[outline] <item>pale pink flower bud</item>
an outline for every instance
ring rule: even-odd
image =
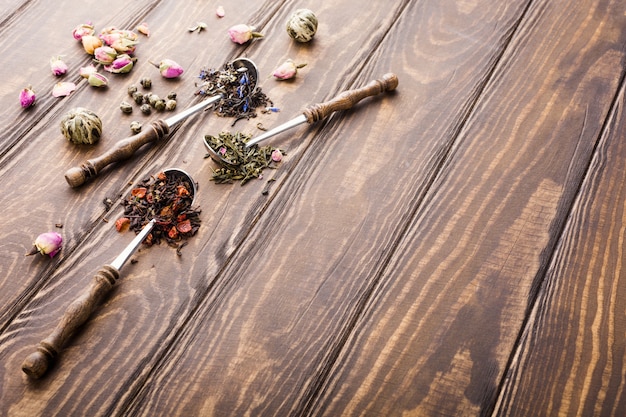
[[[216,12],[217,17],[221,18],[225,16],[225,12],[224,7],[220,5],[220,6],[217,7]]]
[[[81,40],[83,36],[91,35],[95,35],[95,30],[93,24],[89,23],[80,24],[76,26],[73,30],[72,34],[75,40]]]
[[[243,44],[254,38],[259,38],[264,36],[259,33],[254,31],[254,27],[244,24],[238,24],[228,29],[228,33],[230,37],[231,41],[239,44]]]
[[[135,32],[128,30],[122,30],[111,28],[104,31],[100,34],[100,39],[106,43],[107,45],[112,47],[119,53],[126,53],[133,54],[138,43],[138,36]]]
[[[90,74],[87,80],[90,85],[96,87],[106,87],[108,84],[108,79],[103,75],[99,73],[95,72],[95,73]]]
[[[283,156],[281,151],[277,149],[274,149],[271,154],[271,159],[275,162],[279,162],[281,161]]]
[[[118,54],[116,50],[109,46],[100,46],[94,50],[94,59],[99,63],[106,65],[110,64],[114,61]]]
[[[93,55],[95,50],[99,47],[103,45],[103,44],[102,40],[97,37],[93,35],[86,35],[81,38],[82,45],[85,50],[89,55]]]
[[[38,252],[43,255],[47,255],[51,258],[55,256],[61,249],[63,240],[61,235],[56,232],[48,232],[39,235],[34,242],[34,246],[31,252],[27,253],[26,256],[32,255]]]
[[[20,103],[23,108],[27,108],[35,104],[36,98],[35,92],[31,89],[33,88],[29,86],[29,87],[22,89],[20,93]]]
[[[176,78],[181,75],[184,71],[183,67],[174,61],[170,59],[163,59],[158,65],[154,64],[159,70],[161,74],[164,78]]]
[[[79,73],[81,77],[85,78],[89,78],[90,75],[97,72],[97,70],[95,66],[90,64],[91,65],[85,66],[87,67],[82,67],[79,69]]]
[[[133,68],[135,59],[130,56],[131,55],[125,54],[121,54],[109,65],[104,66],[104,69],[109,72],[117,74],[130,72]]]
[[[50,67],[52,72],[55,76],[59,76],[64,74],[68,71],[68,67],[66,63],[62,61],[60,56],[57,56],[50,59]]]
[[[305,64],[301,64],[297,65],[290,59],[289,59],[275,69],[272,75],[279,80],[285,80],[290,79],[296,76],[298,69],[307,65]]]
[[[73,92],[76,88],[76,85],[72,82],[59,82],[53,87],[52,94],[55,97],[63,97],[68,95]]]

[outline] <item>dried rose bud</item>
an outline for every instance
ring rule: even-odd
[[[27,108],[35,104],[36,98],[35,92],[33,91],[32,87],[29,86],[29,87],[22,89],[20,93],[20,103],[23,108]]]
[[[71,82],[59,82],[53,87],[52,94],[55,97],[63,97],[68,95],[73,92],[76,88],[76,87],[75,83]]]
[[[60,56],[55,56],[57,57],[52,57],[50,60],[50,67],[52,72],[55,76],[59,76],[64,74],[67,72],[68,68],[67,63],[66,65],[64,61],[62,61]]]
[[[271,154],[271,158],[274,162],[278,162],[282,161],[282,158],[283,156],[281,151],[277,149],[274,149]]]
[[[55,256],[60,250],[62,246],[62,237],[59,233],[55,232],[48,232],[39,235],[35,240],[33,249],[25,255],[29,256],[39,252],[43,255],[47,255],[51,258]]]
[[[128,30],[121,30],[113,28],[104,30],[100,35],[100,39],[105,42],[105,44],[114,48],[118,52],[132,54],[135,50],[138,43],[138,35],[132,31]]]
[[[136,27],[138,28],[136,28],[138,32],[148,37],[150,36],[150,30],[147,23],[146,22],[142,22],[141,24]]]
[[[272,75],[279,80],[285,80],[290,79],[295,77],[299,68],[306,66],[306,64],[301,64],[297,65],[290,59],[289,59],[275,69]]]
[[[105,65],[111,64],[116,58],[118,54],[116,50],[109,46],[102,46],[94,49],[94,59],[99,63]]]
[[[95,50],[99,47],[103,45],[103,44],[102,40],[97,37],[93,35],[86,35],[81,38],[81,41],[84,49],[89,55],[93,55]]]
[[[95,73],[98,71],[97,70],[95,66],[90,64],[91,65],[85,66],[87,67],[82,67],[79,69],[79,73],[81,77],[85,78],[89,78],[90,75]]]
[[[83,36],[93,35],[95,34],[95,30],[93,24],[90,23],[92,22],[87,22],[89,23],[80,24],[75,27],[72,32],[73,37],[77,40],[81,40]]]
[[[130,56],[131,55],[125,54],[121,54],[109,65],[105,65],[104,68],[106,71],[117,74],[130,72],[133,68],[135,59]]]
[[[225,12],[224,7],[220,5],[220,6],[217,7],[216,12],[217,17],[221,18],[225,16]]]
[[[108,80],[105,76],[101,74],[96,72],[89,75],[88,80],[88,82],[91,86],[96,87],[106,87],[108,84]]]
[[[239,44],[243,44],[254,38],[260,38],[264,36],[260,33],[255,31],[255,28],[246,24],[238,24],[228,29],[228,33],[231,40],[232,41]]]
[[[176,78],[182,74],[183,74],[184,70],[179,64],[174,61],[170,59],[163,59],[158,65],[154,64],[159,70],[161,74],[164,78]]]

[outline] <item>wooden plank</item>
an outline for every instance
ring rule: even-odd
[[[72,414],[79,408],[93,415],[108,415],[122,409],[140,387],[153,365],[173,341],[177,333],[214,284],[213,277],[223,266],[229,255],[248,234],[251,222],[269,199],[260,193],[266,184],[228,187],[211,185],[209,163],[201,157],[205,153],[200,140],[202,133],[216,133],[233,122],[211,118],[205,120],[198,118],[190,121],[168,142],[139,156],[133,162],[105,172],[97,181],[77,190],[69,190],[66,184],[57,182],[47,187],[50,195],[63,197],[49,203],[43,211],[48,218],[31,223],[24,233],[23,246],[27,249],[32,231],[58,213],[67,213],[65,231],[67,244],[52,275],[48,272],[29,281],[35,284],[42,275],[46,280],[45,285],[33,288],[37,295],[24,307],[16,305],[17,317],[8,316],[6,330],[2,336],[3,378],[2,407],[30,415],[44,414],[51,410]],[[127,268],[121,284],[85,330],[74,339],[47,379],[33,383],[15,378],[21,362],[39,340],[45,337],[67,306],[86,284],[103,259],[111,260],[132,236],[119,237],[109,224],[102,224],[101,216],[114,216],[115,209],[108,214],[100,206],[100,200],[108,195],[116,201],[129,178],[142,178],[167,164],[182,165],[200,181],[200,205],[219,215],[205,215],[200,235],[185,248],[183,258],[177,261],[170,248],[158,248],[140,253],[138,264]],[[292,117],[305,103],[318,101],[350,81],[350,73],[340,72],[351,67],[344,61],[330,59],[350,57],[357,73],[363,60],[355,59],[364,43],[376,45],[399,11],[392,9],[372,9],[368,16],[374,22],[381,22],[382,29],[364,32],[341,44],[331,42],[323,55],[333,65],[325,65],[309,76],[303,71],[299,77],[307,83],[269,83],[268,93],[284,111],[275,118],[269,115],[264,121],[266,125]],[[191,38],[183,29],[183,36],[156,41],[151,37],[150,53],[159,56],[173,50],[190,59],[182,62],[186,68],[200,67],[229,55],[249,54],[266,74],[285,58],[285,50],[296,60],[318,56],[324,37],[311,47],[295,45],[284,33],[284,21],[290,10],[285,9],[273,20],[267,23],[267,31],[280,34],[274,44],[264,41],[252,45],[250,51],[233,45],[226,37],[205,50],[206,37]],[[114,133],[123,133],[125,125],[115,126],[97,148],[81,152],[71,149],[60,164],[39,158],[52,172],[51,177],[60,179],[67,167],[99,154],[116,140]],[[162,3],[145,18],[149,21],[158,21],[165,28],[177,27],[182,10],[177,2]],[[249,14],[251,23],[272,14],[280,4],[270,3],[239,8],[233,19]],[[110,88],[119,92],[99,114],[107,120],[119,120],[118,101],[126,97],[124,86],[133,80],[127,79]],[[274,174],[279,178],[272,195],[292,165],[298,163],[298,152],[308,145],[304,142],[295,142],[289,153],[294,158]],[[35,162],[25,157],[27,151],[21,150],[16,163],[4,172],[16,178]],[[29,185],[32,192],[18,198],[20,204],[41,200],[34,192],[46,187],[46,180],[41,178]],[[190,6],[183,14],[192,18],[214,12],[217,3]],[[342,12],[332,18],[337,28],[351,14],[352,6],[344,3]],[[54,133],[58,114],[52,114],[40,130]],[[10,296],[23,296],[23,284],[7,284]],[[119,381],[114,391],[103,392],[99,388],[112,380]],[[78,94],[77,99],[89,104],[97,103],[98,98]],[[12,256],[23,260],[23,251],[16,251]],[[225,30],[234,20],[219,22]],[[183,92],[191,92],[196,88],[180,86]],[[256,119],[246,128],[255,132]],[[48,154],[54,154],[54,145],[47,145]],[[367,49],[360,54],[368,58]],[[46,398],[40,394],[45,387]]]
[[[346,342],[361,333],[378,349],[394,341],[385,337],[405,320],[410,321],[409,301],[392,302],[376,317],[367,313],[373,296],[395,295],[402,285],[424,285],[424,276],[419,283],[406,271],[383,273],[392,254],[415,261],[418,249],[422,257],[437,261],[416,244],[402,247],[398,245],[469,112],[525,10],[526,3],[477,5],[468,10],[452,2],[409,3],[378,48],[370,52],[374,57],[359,80],[365,83],[369,74],[384,72],[389,66],[399,73],[400,85],[396,97],[358,110],[322,128],[246,241],[216,280],[216,286],[151,376],[131,409],[142,416],[173,407],[183,414],[219,414],[292,415],[321,412],[320,405],[344,369],[333,369],[338,359],[349,354]],[[357,374],[337,396],[328,415],[349,414],[350,399],[373,398],[358,390],[374,366],[395,367],[364,356],[353,371]],[[403,392],[414,396],[415,391],[390,372],[388,385],[383,375],[376,382],[386,391],[375,399],[380,407],[397,414],[408,407],[396,398]],[[406,350],[396,350],[410,361],[416,357]],[[402,373],[412,369],[410,365],[397,370]]]
[[[616,105],[596,152],[553,260],[541,289],[530,319],[525,327],[521,343],[513,360],[494,414],[515,416],[542,415],[588,415],[621,416],[626,414],[623,377],[624,370],[626,322],[624,318],[626,288],[623,261],[626,257],[623,244],[626,215],[624,203],[626,199],[626,145],[623,140],[626,134],[625,93],[623,84]]]

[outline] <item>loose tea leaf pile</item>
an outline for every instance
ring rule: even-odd
[[[235,117],[234,125],[238,120],[256,117],[255,109],[258,107],[273,107],[272,101],[263,93],[259,87],[255,88],[256,82],[255,75],[248,71],[246,67],[236,68],[230,63],[226,63],[222,69],[203,69],[198,77],[201,81],[195,84],[198,88],[196,95],[211,96],[222,94],[222,98],[214,104],[214,110],[217,115],[224,117]]]
[[[154,218],[156,222],[151,232],[144,241],[145,245],[159,244],[163,238],[171,246],[180,248],[179,242],[196,234],[200,226],[199,215],[201,211],[192,207],[193,195],[193,185],[179,176],[163,172],[154,177],[143,180],[139,186],[131,190],[130,194],[124,202],[124,216],[116,221],[116,226],[120,232],[127,227],[137,233],[142,230],[145,225]]]
[[[241,186],[251,179],[261,177],[262,170],[266,168],[276,168],[276,157],[272,158],[272,154],[277,155],[277,151],[282,157],[282,153],[279,149],[269,146],[260,147],[255,144],[249,148],[245,148],[245,144],[252,136],[239,132],[232,134],[228,132],[223,132],[216,136],[206,135],[205,140],[211,148],[221,155],[223,159],[231,163],[225,163],[221,161],[222,167],[213,170],[213,175],[212,180],[218,183],[230,183],[234,181],[241,181]]]

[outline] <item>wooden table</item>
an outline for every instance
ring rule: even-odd
[[[626,355],[626,141],[625,91],[626,11],[622,0],[438,0],[382,2],[332,1],[260,1],[224,2],[225,18],[214,15],[219,1],[38,1],[4,0],[0,6],[2,135],[0,150],[2,213],[0,220],[0,415],[19,416],[399,415],[626,416],[624,372]],[[46,376],[35,381],[21,371],[22,361],[51,330],[101,266],[110,262],[133,239],[133,233],[117,233],[113,224],[122,212],[121,203],[135,183],[170,166],[185,169],[198,181],[202,226],[179,255],[165,244],[141,249],[121,271],[121,279],[84,328],[71,338]],[[71,189],[63,178],[66,170],[103,153],[129,134],[132,119],[147,123],[161,115],[122,114],[118,104],[128,98],[126,90],[145,76],[152,77],[154,93],[177,92],[179,110],[197,103],[195,80],[202,68],[216,68],[241,55],[253,59],[261,72],[261,87],[281,111],[238,122],[209,113],[188,118],[167,140],[140,149],[131,159],[106,168],[90,183]],[[210,180],[215,163],[205,157],[203,135],[236,130],[258,135],[257,123],[269,128],[293,118],[308,104],[327,100],[344,90],[360,87],[390,71],[400,78],[397,91],[370,98],[315,125],[298,128],[269,140],[288,154],[278,168],[247,184],[218,185]],[[145,20],[153,33],[137,45],[135,68],[127,75],[109,75],[108,89],[91,88],[77,73],[92,60],[70,34],[74,26],[91,20],[98,31],[109,25],[132,30]],[[60,134],[60,118],[76,106],[97,112],[105,126],[99,144],[74,146]],[[321,23],[313,42],[301,45],[287,37],[285,19],[301,7],[313,8]],[[25,257],[38,233],[61,232],[65,245],[56,257]],[[241,46],[230,42],[226,29],[238,23],[252,24],[266,37]],[[173,58],[187,70],[178,80],[164,80],[149,62]],[[269,74],[287,58],[306,65],[292,81],[278,82]],[[76,81],[78,89],[66,98],[51,97],[57,81]],[[20,108],[18,92],[30,84],[38,96],[35,107]],[[60,79],[51,74],[48,61],[59,54],[71,69]],[[188,32],[199,20],[208,23],[205,32]]]

